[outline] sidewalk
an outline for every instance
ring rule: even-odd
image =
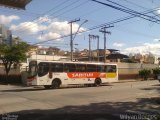
[[[2,90],[8,88],[13,88],[22,87],[24,85],[18,84],[6,84],[0,83],[0,90]]]
[[[143,80],[139,79],[127,79],[125,80],[119,80],[118,83],[129,82],[138,82]]]
[[[140,79],[127,79],[125,80],[119,80],[118,83],[129,82],[134,82],[147,81],[159,81],[156,79],[150,79],[146,80]]]

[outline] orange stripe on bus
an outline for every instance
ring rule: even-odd
[[[69,72],[71,73],[67,73],[67,76],[70,78],[98,78],[96,77],[105,78],[106,77],[106,73],[92,72]]]

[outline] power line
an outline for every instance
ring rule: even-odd
[[[159,16],[154,13],[156,10],[151,11],[151,10],[141,6],[129,1],[125,0],[122,0],[128,2],[131,4],[133,3],[133,5],[137,6],[143,9],[148,10],[146,12],[154,14],[155,16],[152,17],[158,16],[159,18],[160,16]],[[85,15],[80,16],[81,19],[83,16],[88,16],[88,14],[93,14],[93,13],[98,11],[99,10],[103,8],[105,8],[105,5],[104,7],[98,8],[93,10],[89,12],[84,14]],[[101,21],[97,21],[89,19],[87,20],[92,21],[98,23]],[[150,11],[152,12],[147,12]],[[144,14],[146,13],[141,13]],[[155,8],[154,7],[154,9],[155,9]]]
[[[75,1],[70,4],[65,6],[59,10],[54,12],[55,13],[50,14],[50,16],[53,15],[58,12],[64,10],[64,9],[69,7],[79,2],[79,0],[77,0]]]
[[[67,0],[63,1],[54,7],[49,10],[48,10],[41,14],[41,16],[39,16],[31,20],[32,21],[38,20],[39,18],[46,15],[47,13],[52,11],[56,9],[60,6],[61,6],[69,1],[70,0]],[[20,28],[19,30],[18,28],[18,31],[22,29],[24,28]],[[38,21],[37,21],[33,23],[38,23]],[[26,25],[29,26],[33,26],[31,25]],[[39,21],[41,21],[40,19]]]
[[[153,6],[157,6],[159,4],[155,3],[155,0],[146,0],[149,2],[153,4],[155,5]],[[159,0],[158,1],[159,3]]]
[[[130,16],[129,16],[117,19],[113,21],[101,24],[97,26],[95,26],[89,29],[91,30],[96,29],[102,27],[106,25],[109,25],[117,23],[131,19],[136,17],[138,16],[132,15]],[[150,10],[143,12],[143,14],[147,14],[152,12],[156,10],[157,9],[154,9]]]
[[[146,17],[148,17],[152,19],[155,19],[156,21],[160,21],[160,20],[155,18],[152,16],[151,16],[144,14],[141,13],[136,11],[124,6],[112,1],[109,0],[105,0],[111,3],[115,4],[128,10],[134,13],[142,15]]]
[[[63,1],[51,9],[43,13],[43,15],[44,15],[50,12],[51,11],[55,10],[56,9],[60,6],[61,6],[69,1],[70,0],[67,0]]]
[[[119,28],[115,28],[119,31],[124,32],[130,34],[134,34],[148,38],[152,38],[152,39],[156,37],[151,35],[150,35],[143,33],[142,33],[128,29],[120,27],[117,27]]]
[[[146,10],[149,8],[146,8],[135,3],[127,0],[123,0],[124,1],[128,3],[138,7]],[[121,0],[121,1],[122,1],[122,0]]]
[[[101,2],[96,0],[91,0],[93,1],[106,6],[119,10],[123,12],[128,13],[132,15],[134,15],[138,17],[142,18],[149,21],[154,22],[160,24],[156,21],[160,21],[159,19],[153,18],[153,16],[149,16],[138,12],[130,9],[124,6],[123,5],[124,8],[117,7],[113,5]],[[110,2],[116,4],[120,6],[123,6],[119,4],[111,1],[109,0],[105,0]],[[156,20],[151,20],[154,19]],[[125,8],[127,9],[124,9]]]
[[[80,31],[77,33],[82,33],[90,31],[103,27],[107,25],[111,25],[121,22],[131,19],[137,17],[136,15],[132,15],[130,16],[129,16],[117,19],[113,21],[105,23],[95,26],[92,27],[84,31]],[[54,39],[50,39],[45,41],[38,42],[34,44],[33,45],[45,43],[46,42],[55,40],[65,38],[71,36],[69,35],[65,35]],[[157,8],[153,8],[155,9],[148,10],[143,12],[143,14],[147,14],[157,10]]]
[[[122,0],[128,3],[138,7],[143,9],[148,10],[148,8],[141,6],[133,2],[126,0]],[[158,15],[153,12],[151,13],[156,16],[153,17],[157,16],[160,17]]]
[[[68,5],[67,5],[60,9],[59,10],[55,11],[52,14],[47,14],[50,15],[50,16],[55,14],[63,10],[66,8],[71,6],[76,3],[79,2],[79,0],[75,1]],[[54,18],[52,20],[56,19],[58,16],[62,15],[67,12],[66,11],[64,13],[62,13],[56,16],[54,16]],[[68,1],[63,2],[60,6]],[[22,32],[27,29],[27,28],[20,32]],[[44,21],[40,24],[45,23]],[[33,25],[31,25],[33,27]],[[44,14],[45,15],[45,14]],[[35,26],[35,25],[34,26]]]
[[[88,2],[90,1],[88,0],[86,1],[84,1],[76,6],[68,10],[67,10],[60,14],[56,16],[53,16],[55,17],[51,20],[53,20],[62,15],[68,12],[73,10],[74,9],[79,7],[87,3]],[[63,9],[72,5],[80,1],[78,0],[74,2],[69,5],[66,6],[62,9],[60,10],[64,10]],[[28,28],[25,29],[19,32],[22,32]],[[53,14],[54,13],[50,14],[53,15]],[[44,23],[43,21],[42,23]],[[33,28],[33,25],[32,26]],[[34,24],[34,26],[35,26],[35,25]]]

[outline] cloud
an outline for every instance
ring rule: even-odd
[[[69,35],[70,33],[70,24],[68,24],[68,21],[60,21],[57,19],[52,20],[47,16],[43,16],[45,17],[41,17],[35,21],[31,22],[25,22],[21,23],[18,25],[12,25],[10,28],[13,32],[21,37],[22,36],[31,35],[29,34],[33,35],[32,34],[36,35],[36,37],[35,39],[41,40],[45,40],[58,38],[65,35]],[[84,28],[79,26],[79,24],[75,23],[73,23],[72,26],[72,32],[73,34],[78,31],[76,30],[82,31],[87,30]],[[40,33],[44,33],[45,34],[40,34]]]
[[[144,44],[140,46],[127,48],[122,51],[124,54],[134,53],[135,55],[135,53],[146,54],[150,53],[155,54],[155,55],[160,54],[160,43],[156,44],[158,43],[144,43]]]
[[[68,21],[62,21],[64,22],[58,21],[53,21],[48,25],[47,30],[48,32],[38,37],[39,40],[46,40],[59,38],[63,36],[64,35],[69,35],[70,33],[70,24],[68,24]],[[79,29],[79,25],[77,24],[73,24],[72,27],[72,32],[73,34],[77,32],[78,28],[80,32],[81,31],[83,31],[86,29],[84,28],[83,27]]]
[[[37,38],[40,40],[48,40],[58,38],[61,36],[60,34],[56,33],[49,32],[49,33],[42,35]]]
[[[12,22],[14,20],[16,20],[21,19],[17,16],[13,15],[10,16],[0,15],[0,23],[3,24],[8,24]]]
[[[56,32],[62,35],[66,35],[70,34],[70,24],[68,24],[68,21],[62,21],[64,22],[56,21],[54,22],[52,22],[48,27],[49,30],[53,32]],[[79,25],[75,23],[75,24],[72,25],[72,31],[73,33],[77,32],[77,31],[79,27]],[[82,27],[81,27],[79,31],[83,31],[86,29]]]
[[[46,15],[42,17],[37,18],[39,19],[34,20],[34,22],[39,23],[45,23],[43,22],[51,23],[53,21],[51,17],[50,19],[50,17]],[[56,18],[56,20],[57,20],[57,19]]]
[[[160,39],[158,38],[157,38],[152,41],[156,42],[160,42]]]
[[[36,24],[38,23],[30,22],[24,22],[22,23],[18,24],[20,25],[11,25],[10,30],[15,31],[16,31],[16,33],[20,35],[23,34],[23,35],[36,34],[36,33],[47,29],[47,26]]]
[[[160,8],[158,8],[156,12],[158,14],[160,14]]]
[[[113,43],[113,46],[118,47],[122,47],[126,44],[122,43],[118,43],[117,42]]]

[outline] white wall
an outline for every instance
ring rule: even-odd
[[[144,69],[150,69],[150,70],[155,68],[158,67],[159,67],[159,65],[153,64],[148,64],[134,63],[115,63],[119,66],[118,67],[119,74],[138,74],[139,72],[139,70]]]
[[[51,61],[54,60],[54,61],[62,59],[67,59],[67,57],[63,56],[57,56],[53,55],[55,56],[51,55],[33,55],[29,58],[32,59],[43,60],[47,60]]]

